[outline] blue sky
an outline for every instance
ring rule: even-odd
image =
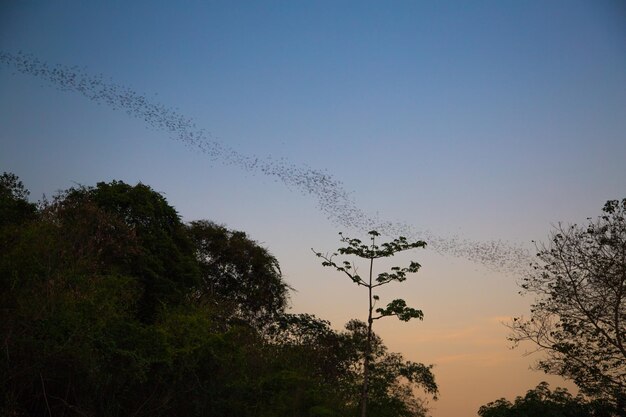
[[[322,170],[341,182],[357,206],[369,215],[410,224],[416,232],[427,229],[454,245],[453,234],[470,242],[500,240],[530,248],[530,241],[545,239],[553,222],[581,221],[597,214],[606,199],[626,197],[626,7],[619,1],[339,2],[270,1],[256,2],[57,2],[4,2],[0,9],[0,50],[16,55],[20,50],[50,64],[67,66],[129,88],[191,119],[213,139],[242,154]],[[293,298],[293,308],[331,319],[336,327],[358,313],[359,299],[351,300],[349,283],[344,287],[313,260],[309,248],[332,250],[337,246],[336,231],[359,232],[329,221],[314,199],[259,172],[249,172],[186,146],[166,132],[149,128],[143,121],[69,91],[60,91],[45,81],[0,64],[0,167],[20,175],[35,198],[74,185],[113,179],[146,183],[164,193],[185,219],[208,218],[246,232],[272,249],[298,293]],[[471,364],[497,354],[461,343],[443,359],[435,353],[455,335],[473,333],[493,342],[488,349],[507,349],[506,334],[494,318],[522,313],[529,303],[516,297],[515,275],[495,272],[470,258],[428,252],[416,254],[424,266],[414,286],[397,290],[413,295],[416,304],[425,304],[426,322],[403,329],[389,323],[379,330],[395,349],[424,349],[410,359],[438,362],[443,398],[436,404],[435,417],[474,416],[477,406],[502,395],[520,394],[543,375],[522,372],[530,361],[510,352],[498,369],[520,369],[520,382],[503,392],[496,368],[476,398],[462,398],[463,375],[471,375]]]

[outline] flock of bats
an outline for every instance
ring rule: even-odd
[[[0,51],[0,64],[15,72],[37,77],[60,90],[79,93],[91,101],[124,111],[130,116],[144,121],[148,127],[167,132],[170,137],[196,151],[202,152],[212,161],[238,167],[247,172],[271,177],[285,184],[290,189],[315,198],[319,208],[334,225],[362,233],[371,230],[376,230],[385,235],[394,237],[403,236],[413,240],[423,240],[428,243],[428,247],[441,254],[463,258],[480,263],[498,271],[519,273],[528,266],[530,259],[528,251],[520,246],[504,241],[477,241],[456,237],[445,237],[426,230],[419,230],[408,224],[400,222],[384,221],[369,215],[357,206],[341,182],[328,173],[291,163],[284,159],[276,160],[270,157],[260,157],[243,154],[216,140],[205,130],[197,126],[194,120],[165,105],[155,102],[126,86],[105,80],[103,76],[90,74],[81,68],[59,65],[50,65],[31,55],[20,52],[12,53]]]

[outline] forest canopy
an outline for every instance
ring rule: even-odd
[[[357,320],[350,321],[341,332],[333,329],[328,322],[309,314],[288,314],[289,287],[282,276],[277,258],[242,232],[203,219],[186,224],[163,196],[144,184],[130,185],[120,181],[102,182],[92,187],[76,186],[36,204],[29,201],[27,189],[15,174],[4,173],[0,178],[0,327],[3,353],[0,360],[0,414],[14,417],[37,416],[222,416],[227,417],[348,416],[357,414],[367,324]],[[373,335],[370,408],[373,416],[426,416],[425,402],[415,395],[415,388],[425,389],[421,381],[432,380],[431,367],[407,361],[400,354],[389,352],[380,337]],[[418,368],[424,377],[408,379],[402,376]]]

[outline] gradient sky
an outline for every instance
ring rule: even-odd
[[[431,404],[434,417],[474,417],[479,406],[500,397],[520,395],[544,379],[555,385],[572,385],[528,369],[536,358],[522,356],[526,347],[511,350],[502,321],[527,312],[530,301],[517,295],[518,273],[494,270],[470,254],[455,257],[455,245],[470,246],[494,240],[532,251],[532,240],[545,240],[554,222],[580,222],[597,215],[606,199],[626,198],[626,7],[622,1],[563,1],[391,2],[369,1],[216,1],[164,2],[4,1],[0,7],[0,50],[11,54],[26,53],[52,65],[77,66],[82,71],[126,87],[189,118],[210,133],[207,137],[242,154],[324,171],[342,183],[356,205],[370,216],[400,222],[444,240],[450,251],[421,250],[393,261],[418,260],[424,268],[409,280],[381,292],[381,300],[399,296],[425,312],[425,322],[378,321],[376,330],[391,349],[413,360],[434,364],[442,399]],[[314,199],[272,177],[217,160],[133,116],[0,64],[0,170],[19,174],[35,200],[73,185],[120,179],[130,183],[143,182],[164,194],[185,220],[206,218],[249,233],[278,257],[288,282],[297,290],[292,297],[292,311],[315,313],[339,328],[349,319],[366,317],[366,294],[321,265],[309,250],[330,251],[338,246],[337,232],[363,237],[363,232],[329,220]]]

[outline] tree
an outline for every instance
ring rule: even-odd
[[[244,235],[204,221],[188,228],[162,196],[143,184],[131,186],[117,181],[70,189],[37,206],[26,201],[28,193],[16,176],[8,173],[0,178],[0,363],[0,415],[17,417],[38,416],[196,416],[217,415],[227,417],[343,416],[347,410],[341,388],[342,370],[348,366],[342,349],[335,349],[343,339],[324,322],[304,315],[287,321],[290,337],[270,343],[264,331],[280,319],[289,287],[283,282],[277,260],[265,249]],[[265,327],[256,326],[252,319],[266,317]],[[224,325],[224,315],[237,318]]]
[[[558,387],[552,392],[547,382],[541,382],[537,387],[527,392],[524,397],[518,396],[513,403],[503,398],[494,401],[480,407],[478,413],[479,417],[532,417],[536,416],[549,417],[609,417],[613,415],[611,406],[600,400],[588,401],[580,394],[575,397],[570,394],[567,389]]]
[[[287,305],[289,286],[284,282],[278,261],[269,251],[248,237],[245,232],[231,230],[206,220],[190,222],[187,229],[193,244],[201,275],[201,282],[197,292],[198,297],[208,297],[225,304],[230,304],[235,315],[258,324],[283,311]]]
[[[361,417],[366,417],[372,359],[373,337],[373,322],[384,317],[394,316],[403,321],[408,321],[414,318],[423,320],[423,311],[407,306],[404,299],[393,299],[385,308],[380,307],[373,311],[379,296],[374,293],[374,289],[392,282],[401,282],[406,280],[407,274],[417,272],[421,266],[416,262],[411,261],[408,267],[392,267],[390,271],[381,273],[374,279],[373,275],[374,267],[374,260],[393,256],[397,253],[415,248],[421,248],[426,246],[425,241],[408,242],[405,237],[400,237],[389,242],[377,245],[375,241],[380,234],[376,231],[369,231],[371,244],[365,244],[359,239],[345,237],[340,233],[340,240],[348,246],[341,247],[331,255],[325,255],[312,249],[316,256],[323,259],[322,266],[331,267],[344,274],[359,286],[365,287],[368,292],[368,311],[366,339],[363,361],[363,382],[361,396]],[[364,278],[359,275],[355,263],[348,261],[343,261],[339,264],[335,262],[334,258],[339,255],[353,255],[369,261],[369,272],[368,277]],[[438,393],[434,380],[430,390],[434,394]],[[374,312],[379,314],[374,316]]]
[[[120,402],[110,400],[123,394],[123,388],[140,377],[145,368],[139,351],[146,348],[131,345],[128,341],[140,339],[133,317],[141,292],[136,280],[124,273],[125,258],[141,249],[132,233],[121,220],[86,199],[78,205],[60,198],[54,202],[43,204],[31,221],[21,223],[14,221],[0,228],[0,235],[11,232],[11,243],[0,250],[0,330],[4,353],[0,375],[0,415],[48,415],[66,412],[77,415],[86,410],[92,411],[91,415],[107,415],[106,410],[114,409]],[[142,340],[141,346],[150,346]]]
[[[362,322],[350,322],[345,333],[334,331],[328,322],[307,314],[284,313],[289,287],[282,279],[278,262],[267,250],[241,233],[202,220],[185,226],[164,197],[142,184],[132,186],[118,181],[69,189],[37,205],[27,202],[28,192],[14,174],[0,175],[0,342],[0,415],[17,417],[38,416],[196,416],[217,415],[227,417],[337,417],[357,414],[368,325]],[[370,332],[371,413],[381,417],[424,417],[424,407],[412,390],[416,385],[436,393],[431,368],[405,360],[398,354],[388,353],[379,338]],[[407,313],[396,309],[387,315]]]
[[[293,376],[298,375],[297,380],[293,378],[286,380],[288,384],[296,382],[299,387],[298,391],[299,402],[310,402],[314,399],[314,407],[303,413],[296,415],[327,416],[346,416],[356,414],[353,402],[353,377],[352,372],[355,359],[353,346],[347,336],[332,329],[329,322],[308,314],[282,314],[269,326],[265,329],[265,335],[272,357],[279,358],[280,367],[285,369],[280,373],[287,371]],[[292,401],[298,400],[294,397]]]
[[[626,416],[626,199],[608,201],[603,208],[603,214],[596,220],[589,219],[585,226],[572,225],[568,226],[558,225],[553,232],[548,246],[539,246],[538,255],[539,261],[533,264],[533,272],[522,281],[522,293],[534,294],[536,298],[532,306],[530,319],[514,318],[510,326],[512,333],[509,338],[516,344],[523,341],[532,341],[546,356],[538,361],[538,368],[548,373],[560,375],[574,381],[584,394],[597,398],[605,398],[614,404],[622,416]]]
[[[276,321],[268,333],[271,337],[272,345],[283,363],[290,364],[290,369],[297,369],[300,374],[306,376],[302,381],[318,381],[314,390],[309,390],[324,399],[327,405],[334,404],[327,411],[333,410],[332,415],[357,415],[360,411],[358,401],[363,379],[363,359],[367,343],[367,324],[358,320],[350,320],[345,326],[345,330],[340,332],[332,330],[329,322],[308,314],[285,314]],[[369,379],[368,412],[378,417],[424,417],[428,414],[424,401],[416,396],[415,388],[420,388],[427,392],[435,393],[437,388],[430,367],[404,359],[401,354],[389,352],[380,337],[373,333],[371,337],[371,357]]]
[[[415,388],[421,389],[425,392],[436,396],[438,390],[432,370],[432,365],[428,366],[410,361],[405,360],[401,354],[389,352],[379,336],[372,332],[368,344],[368,326],[365,322],[353,319],[347,323],[342,334],[346,340],[344,344],[352,357],[352,372],[347,373],[352,379],[353,391],[353,397],[358,397],[357,392],[362,390],[364,378],[364,371],[361,359],[365,357],[365,352],[369,350],[370,357],[368,377],[368,388],[367,413],[379,417],[421,417],[426,415],[426,408],[422,399],[415,396]]]
[[[25,188],[23,184],[15,174],[4,172],[0,177],[0,227],[6,226],[12,224],[19,224],[34,217],[36,210],[36,206],[28,201],[29,191]]]
[[[143,291],[142,298],[138,306],[141,319],[149,322],[154,320],[160,307],[167,304],[177,304],[185,299],[191,289],[198,287],[200,279],[199,269],[195,258],[194,247],[186,228],[176,211],[161,194],[144,184],[129,185],[121,181],[112,181],[108,183],[100,182],[94,187],[84,187],[72,188],[60,194],[55,200],[54,204],[62,207],[81,207],[92,204],[120,221],[135,235],[141,250],[129,254],[124,264],[124,272],[136,277],[140,282]]]

